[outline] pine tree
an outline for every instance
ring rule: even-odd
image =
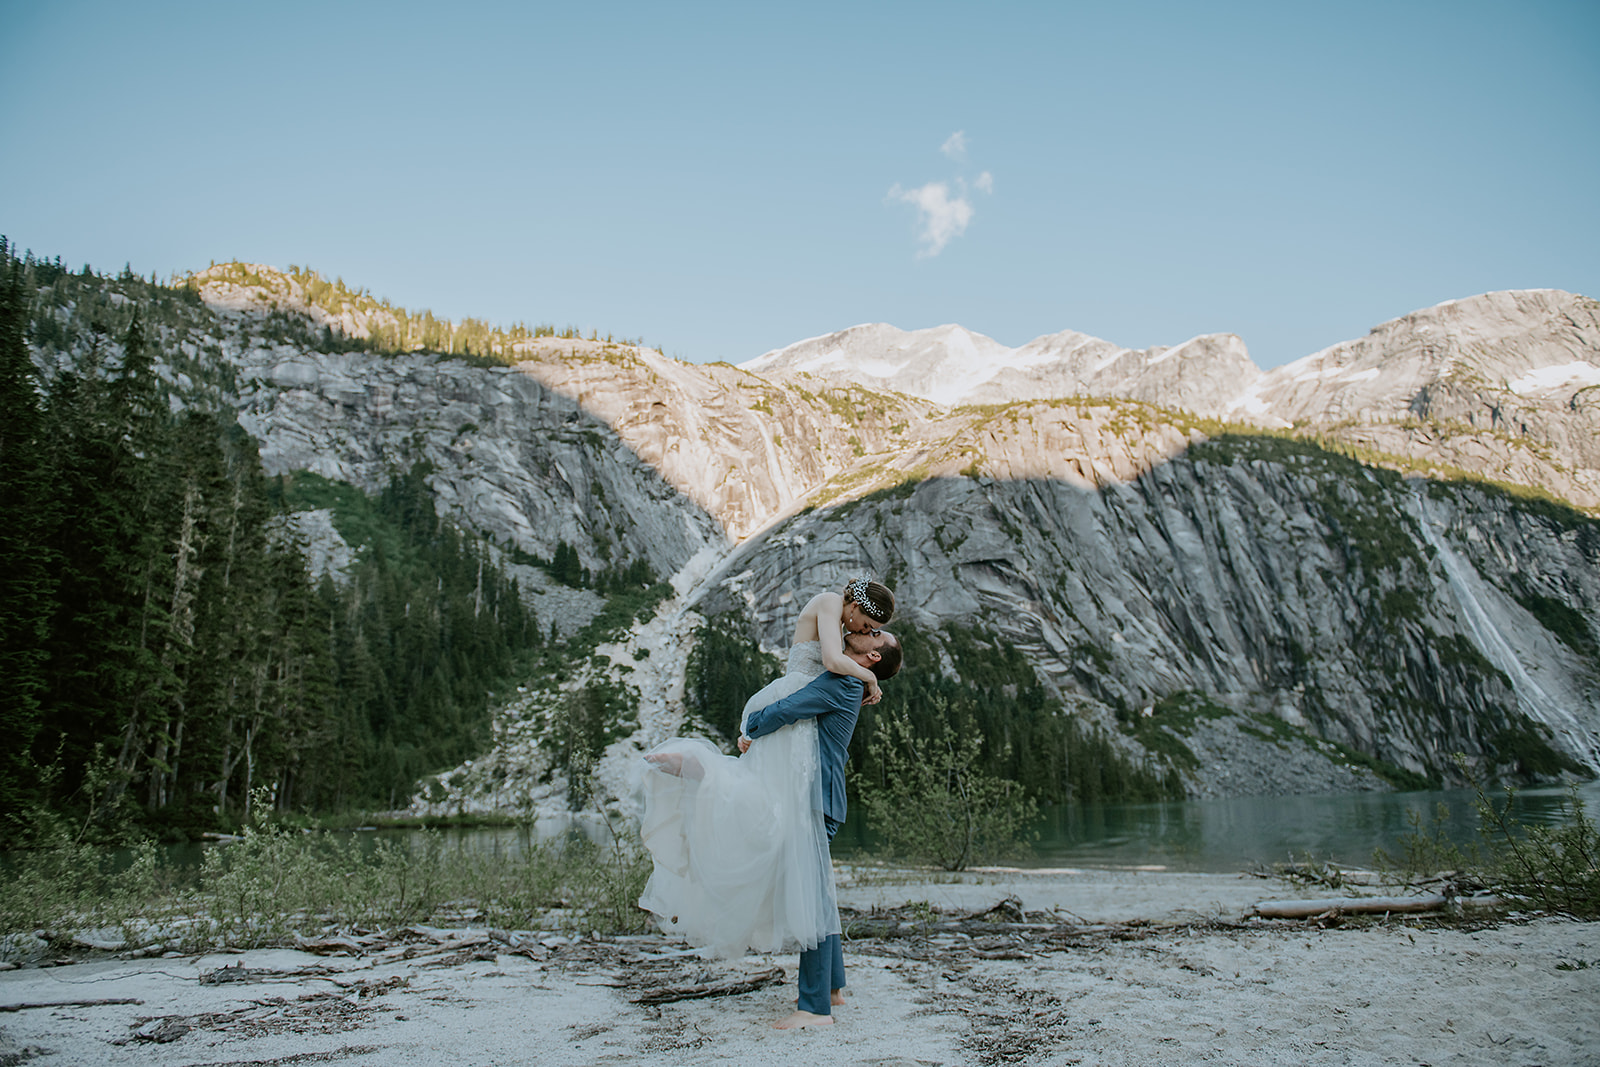
[[[0,512],[6,519],[0,526],[0,678],[0,735],[7,739],[0,749],[0,813],[15,817],[24,804],[35,799],[30,752],[41,725],[47,628],[53,609],[52,555],[48,537],[51,506],[40,443],[43,420],[37,376],[26,343],[29,299],[24,287],[23,266],[0,236],[0,413]]]

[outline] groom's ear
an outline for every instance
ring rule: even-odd
[[[881,661],[882,657],[881,652],[875,649],[874,649],[867,652],[866,654],[870,659],[874,663]]]

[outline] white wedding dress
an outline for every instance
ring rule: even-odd
[[[674,775],[647,761],[640,779],[645,802],[640,834],[654,861],[654,871],[638,903],[658,916],[662,929],[721,955],[738,955],[748,949],[770,952],[814,947],[826,936],[840,932],[835,885],[822,816],[822,798],[815,719],[805,719],[754,741],[744,757],[727,756],[702,739],[675,737],[650,752],[682,756],[682,775]],[[819,643],[804,642],[791,648],[786,674],[756,693],[746,704],[744,716],[802,688],[823,672]]]

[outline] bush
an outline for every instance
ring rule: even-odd
[[[1480,789],[1476,794],[1481,833],[1495,842],[1486,871],[1487,881],[1503,896],[1521,899],[1547,911],[1565,913],[1584,918],[1600,918],[1600,833],[1586,812],[1584,802],[1573,786],[1568,792],[1564,821],[1554,826],[1524,826],[1509,813],[1515,790],[1506,789],[1504,803],[1498,805]]]
[[[1575,786],[1570,789],[1562,811],[1563,819],[1553,826],[1526,826],[1511,813],[1516,790],[1507,787],[1502,801],[1496,802],[1474,781],[1475,802],[1478,818],[1478,840],[1463,846],[1450,840],[1444,830],[1450,811],[1441,803],[1431,824],[1425,827],[1420,813],[1411,813],[1412,832],[1402,836],[1399,856],[1377,850],[1377,865],[1411,880],[1449,874],[1459,886],[1491,889],[1500,896],[1548,911],[1590,919],[1600,918],[1600,834]]]
[[[858,781],[859,792],[886,847],[896,856],[934,864],[951,871],[1025,852],[1030,842],[1023,830],[1037,815],[1037,806],[1019,784],[978,770],[983,741],[974,733],[957,734],[943,717],[944,707],[930,708],[937,725],[932,733],[919,738],[903,713],[880,721],[869,746],[882,775],[881,783]]]

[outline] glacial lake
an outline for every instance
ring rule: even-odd
[[[1018,867],[1153,867],[1175,871],[1233,873],[1281,862],[1332,861],[1355,867],[1372,867],[1375,848],[1397,853],[1416,812],[1430,834],[1439,804],[1447,806],[1446,836],[1461,845],[1475,841],[1478,822],[1472,791],[1451,791],[1212,799],[1142,803],[1067,804],[1044,811],[1032,830],[1037,836],[1029,853],[1006,862]],[[1564,788],[1539,788],[1517,792],[1511,812],[1525,825],[1543,825],[1560,820],[1568,795]],[[878,837],[858,804],[833,844],[834,859],[846,864],[872,857]],[[443,829],[444,839],[460,847],[516,852],[528,838],[527,832],[511,828]],[[597,820],[539,824],[541,838],[580,829],[602,842],[609,836]],[[1600,783],[1583,784],[1578,791],[1590,820],[1600,820]]]
[[[1057,806],[1042,813],[1033,829],[1037,836],[1030,854],[1007,863],[1021,867],[1153,867],[1176,871],[1231,873],[1282,862],[1335,861],[1346,866],[1371,867],[1376,848],[1398,853],[1403,838],[1414,831],[1411,814],[1419,813],[1429,834],[1440,803],[1449,808],[1444,833],[1458,845],[1476,840],[1478,818],[1471,790],[1437,791],[1211,799],[1141,803],[1100,803]],[[1511,812],[1525,825],[1544,825],[1560,819],[1568,804],[1565,788],[1542,788],[1517,792]],[[847,862],[854,856],[869,854],[876,838],[871,826],[852,815],[834,846],[834,857]],[[1579,795],[1591,820],[1600,818],[1600,781],[1579,786]],[[1503,803],[1503,793],[1490,795]]]
[[[1006,861],[1007,865],[1029,868],[1090,867],[1144,867],[1186,872],[1234,873],[1283,862],[1330,861],[1353,867],[1372,867],[1375,848],[1397,853],[1405,836],[1413,831],[1411,813],[1417,813],[1430,834],[1439,804],[1447,806],[1446,836],[1461,845],[1475,841],[1478,821],[1471,791],[1454,791],[1236,798],[1137,803],[1064,804],[1044,811],[1032,829],[1036,836],[1029,853]],[[448,846],[514,855],[531,839],[581,832],[604,844],[610,836],[598,819],[544,820],[533,828],[444,828],[438,831]],[[837,862],[848,864],[873,858],[878,836],[859,804],[834,842],[833,854]],[[1568,795],[1562,787],[1518,791],[1512,806],[1514,816],[1528,826],[1560,821]],[[204,845],[169,845],[166,857],[182,866],[198,865]],[[1578,790],[1590,819],[1600,821],[1600,783],[1584,783]],[[354,834],[364,842],[415,836],[416,830],[387,830]]]

